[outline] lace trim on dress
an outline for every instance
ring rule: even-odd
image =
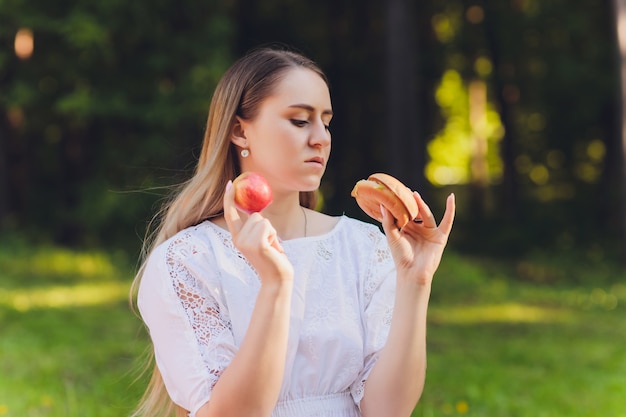
[[[198,254],[198,250],[192,242],[190,234],[183,234],[182,236],[172,241],[166,251],[166,261],[174,290],[188,318],[200,350],[202,358],[207,368],[210,389],[212,390],[219,378],[223,369],[227,365],[227,361],[216,361],[215,355],[211,355],[222,335],[230,329],[230,324],[221,313],[219,306],[213,297],[207,295],[206,290],[190,272],[183,261]]]
[[[381,277],[378,271],[380,271],[380,266],[389,262],[391,255],[388,248],[384,243],[384,236],[379,233],[377,229],[365,226],[365,231],[370,241],[372,242],[375,249],[370,267],[364,281],[364,294],[366,302],[366,306],[370,303],[374,294],[379,288],[381,284]]]
[[[380,233],[378,229],[369,224],[360,224],[360,226],[367,237],[367,241],[371,243],[374,250],[371,259],[363,284],[364,308],[368,310],[376,293],[380,291],[386,277],[382,272],[382,268],[392,262],[391,258],[391,254],[386,243],[386,237]],[[364,363],[365,370],[360,381],[356,382],[351,388],[351,393],[360,410],[360,402],[364,395],[365,384],[370,372],[378,357],[378,350],[382,348],[387,338],[387,332],[390,326],[393,310],[393,297],[386,302],[378,306],[378,311],[374,314],[378,319],[378,323],[379,329],[368,329],[375,334],[369,336],[368,347],[374,352],[366,352],[365,365]],[[386,330],[380,332],[381,328]]]

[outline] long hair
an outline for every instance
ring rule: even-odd
[[[235,62],[224,74],[215,89],[210,105],[201,153],[193,176],[179,187],[153,218],[144,242],[140,267],[131,287],[131,299],[135,301],[138,288],[147,258],[153,249],[180,231],[223,213],[223,199],[227,182],[241,173],[236,146],[231,141],[232,130],[237,116],[250,121],[257,116],[261,103],[272,93],[289,68],[304,68],[314,71],[328,84],[328,80],[318,65],[303,55],[291,50],[264,47],[253,50]],[[186,411],[174,404],[167,393],[160,373],[151,354],[147,365],[152,371],[152,377],[144,394],[132,417],[186,417]],[[300,192],[300,205],[314,209],[317,201],[317,191]],[[151,232],[152,224],[157,226]]]

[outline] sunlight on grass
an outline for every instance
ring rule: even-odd
[[[0,242],[0,278],[2,278],[2,287],[10,288],[51,284],[53,280],[58,284],[68,284],[82,282],[87,280],[100,282],[104,280],[109,281],[120,278],[120,274],[128,274],[123,254],[98,251],[77,251],[65,248],[43,246],[39,247],[29,247],[18,241],[13,244],[9,242]]]
[[[0,305],[7,306],[19,311],[26,311],[34,309],[49,308],[66,308],[80,306],[90,306],[106,304],[121,301],[128,297],[130,282],[105,282],[103,283],[90,283],[67,286],[50,286],[27,289],[18,289],[12,290],[0,289]]]
[[[99,253],[79,253],[68,250],[60,249],[42,250],[28,257],[15,260],[9,260],[14,268],[23,271],[27,271],[33,274],[55,274],[59,275],[78,274],[83,277],[111,275],[115,273],[115,268],[105,254]]]
[[[520,303],[506,303],[502,304],[493,304],[473,306],[449,307],[444,308],[438,307],[431,310],[430,316],[433,321],[442,323],[471,324],[493,322],[534,323],[564,322],[573,319],[573,313],[567,310],[541,307],[522,304]]]
[[[31,269],[35,272],[41,272],[63,274],[77,273],[83,276],[106,275],[112,275],[116,270],[107,257],[102,254],[92,253],[78,253],[58,250],[54,252],[48,252],[30,260],[31,264]]]

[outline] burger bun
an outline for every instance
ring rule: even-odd
[[[382,223],[382,214],[380,208],[381,205],[394,217],[396,226],[400,228],[404,227],[408,222],[416,218],[419,212],[417,204],[411,190],[400,181],[393,176],[383,173],[374,173],[366,179],[359,180],[355,185],[350,195],[355,198],[357,203],[362,210],[369,216]]]

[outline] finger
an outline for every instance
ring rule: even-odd
[[[428,228],[436,228],[437,224],[433,214],[428,205],[424,201],[421,196],[418,192],[414,191],[413,194],[418,206],[419,216],[422,220],[422,226]]]
[[[238,234],[243,226],[243,222],[239,212],[235,205],[234,200],[234,189],[232,185],[232,181],[229,180],[226,186],[223,202],[224,208],[224,218],[230,231],[232,235]]]
[[[399,232],[397,227],[395,223],[395,220],[381,203],[380,209],[382,216],[382,222],[383,229],[386,235],[391,237],[398,238]]]
[[[272,247],[281,253],[284,253],[284,248],[283,250],[281,243],[280,245],[280,240],[276,234],[277,233],[272,233],[268,238],[271,247]]]
[[[246,236],[251,238],[254,246],[258,246],[260,237],[262,246],[266,247],[268,245],[273,248],[282,253],[285,253],[280,243],[280,239],[270,221],[257,212],[250,215],[243,226],[243,232]]]
[[[456,210],[455,201],[455,196],[453,193],[448,196],[446,203],[446,210],[443,218],[439,226],[441,232],[445,234],[445,235],[449,235],[451,231],[455,215],[455,208]]]

